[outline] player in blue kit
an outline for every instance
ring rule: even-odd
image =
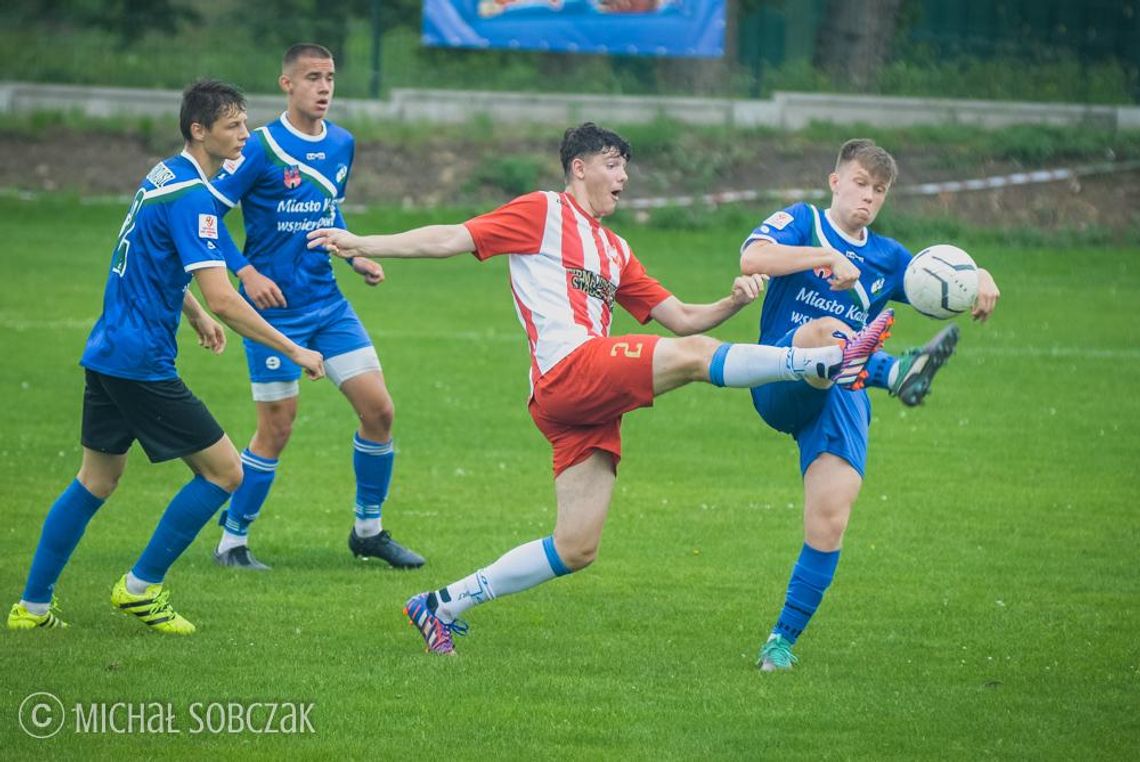
[[[843,144],[830,180],[831,207],[823,211],[803,202],[772,214],[751,233],[742,246],[742,272],[771,277],[761,315],[759,344],[806,347],[829,344],[837,333],[849,334],[883,311],[889,300],[906,302],[902,280],[911,255],[901,244],[869,230],[898,174],[894,157],[870,140],[856,139]],[[790,649],[806,627],[835,574],[844,532],[863,481],[870,419],[870,401],[865,390],[841,392],[827,383],[807,380],[772,384],[752,389],[753,405],[767,424],[796,438],[804,484],[805,541],[789,582],[784,607],[759,655],[758,664],[763,671],[790,669],[797,659]],[[923,346],[896,357],[880,351],[871,356],[864,369],[863,386],[884,388],[908,407],[920,404],[929,391],[933,376],[953,352],[958,338],[958,328],[951,323]],[[979,269],[978,297],[972,312],[974,319],[985,321],[994,310],[1000,292],[989,272]]]
[[[184,151],[157,164],[140,185],[120,230],[104,292],[103,312],[90,334],[81,361],[86,373],[82,426],[83,461],[77,477],[55,501],[45,520],[22,598],[11,610],[6,624],[13,630],[63,627],[52,597],[56,582],[94,514],[114,490],[125,468],[129,446],[137,439],[152,463],[182,458],[195,475],[171,501],[136,565],[112,587],[112,605],[162,633],[191,634],[195,626],[173,610],[164,580],[167,571],[242,481],[239,454],[202,402],[192,394],[175,372],[176,334],[181,312],[196,331],[201,345],[219,354],[225,347],[225,333],[187,289],[195,279],[211,311],[244,337],[266,344],[300,366],[314,380],[325,374],[320,354],[297,345],[267,323],[237,294],[226,275],[224,253],[235,246],[217,216],[215,194],[209,180],[225,159],[237,158],[248,137],[244,99],[239,91],[221,82],[203,81],[189,86],[183,96],[179,125],[186,142]]]
[[[254,131],[239,160],[227,163],[215,181],[226,209],[241,202],[247,236],[244,255],[231,258],[229,264],[242,283],[242,292],[270,323],[302,345],[319,350],[325,357],[328,375],[352,405],[360,423],[352,444],[356,482],[355,522],[347,543],[356,557],[383,559],[396,568],[415,568],[425,564],[422,556],[398,544],[382,526],[381,511],[388,494],[395,454],[391,437],[394,409],[376,351],[360,320],[337,286],[330,259],[313,256],[307,249],[307,232],[324,227],[346,227],[339,205],[343,200],[354,156],[354,141],[350,133],[325,118],[334,92],[335,65],[330,51],[316,44],[297,44],[285,51],[279,85],[287,96],[287,110],[275,121]],[[257,570],[270,568],[251,555],[247,535],[268,495],[297,414],[300,368],[278,353],[247,341],[245,345],[257,415],[257,431],[241,455],[245,478],[223,518],[224,529],[214,559],[223,566]],[[372,286],[384,280],[380,264],[360,257],[350,264]]]

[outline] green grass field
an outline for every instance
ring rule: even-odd
[[[406,596],[465,575],[518,543],[549,533],[555,516],[548,447],[526,414],[528,356],[507,289],[505,261],[389,262],[387,284],[369,290],[344,268],[341,282],[375,338],[397,406],[397,468],[384,526],[430,559],[421,572],[398,572],[352,559],[344,544],[352,519],[351,411],[327,381],[304,386],[300,416],[270,501],[253,531],[253,546],[275,569],[261,576],[217,569],[209,555],[219,530],[211,524],[169,574],[176,606],[200,627],[191,639],[162,638],[110,609],[109,586],[133,564],[166,503],[189,475],[181,462],[152,467],[136,449],[121,487],[92,523],[58,587],[69,630],[0,635],[0,745],[6,758],[469,758],[1132,759],[1140,739],[1140,575],[1137,571],[1140,342],[1132,322],[1140,297],[1140,252],[1134,249],[1036,250],[973,247],[961,242],[994,273],[1005,294],[994,320],[983,326],[964,323],[961,346],[925,408],[910,410],[877,395],[869,475],[852,521],[836,582],[797,651],[802,664],[791,674],[763,675],[753,668],[756,649],[778,611],[801,537],[799,479],[793,442],[763,427],[744,392],[694,385],[626,417],[625,455],[599,562],[581,574],[472,611],[458,659],[429,658],[399,612]],[[18,600],[44,513],[78,468],[82,374],[76,363],[100,303],[108,256],[126,206],[44,197],[34,202],[0,199],[0,329],[6,361],[0,369],[1,603]],[[688,302],[719,299],[732,279],[742,230],[659,232],[627,222],[617,225],[652,271]],[[219,359],[197,349],[185,327],[181,373],[242,447],[255,423],[239,339]],[[190,705],[234,701],[315,702],[309,735],[191,734]],[[180,736],[76,734],[71,706],[113,701],[172,704]],[[21,701],[36,690],[54,693],[70,709],[64,729],[46,741],[26,737],[16,718]],[[892,344],[897,350],[926,339],[937,325],[903,307]],[[430,219],[380,212],[351,218],[359,231],[401,229]],[[751,341],[759,312],[754,306],[713,333]]]

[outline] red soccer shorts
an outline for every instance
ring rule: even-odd
[[[553,446],[553,464],[555,477],[570,467],[585,460],[596,449],[612,454],[615,468],[621,457],[620,425],[623,414],[638,408],[652,406],[654,398],[652,360],[659,335],[630,335],[592,339],[581,345],[540,378],[535,387],[528,409],[537,426]]]

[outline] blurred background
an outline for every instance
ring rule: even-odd
[[[207,75],[240,82],[251,92],[273,92],[281,49],[298,40],[319,41],[332,49],[337,58],[340,96],[379,97],[398,87],[593,93],[686,95],[764,98],[779,90],[1106,104],[1136,103],[1140,95],[1140,10],[1134,0],[728,0],[724,7],[724,56],[718,59],[423,47],[422,0],[28,0],[8,9],[0,40],[12,52],[4,77],[21,81],[178,88],[195,76]]]

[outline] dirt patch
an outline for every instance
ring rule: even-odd
[[[486,181],[486,167],[508,156],[532,157],[537,187],[556,188],[562,183],[554,145],[511,142],[500,147],[441,140],[421,140],[410,146],[373,142],[359,143],[348,197],[352,203],[425,207],[461,204],[491,207],[523,189],[498,187]],[[916,197],[895,193],[890,203],[898,211],[954,217],[976,226],[1130,230],[1140,227],[1140,170],[1020,187]],[[825,188],[827,170],[834,159],[834,146],[768,138],[729,148],[673,147],[657,155],[651,150],[635,154],[628,198],[731,191]],[[37,137],[0,136],[0,187],[32,191],[68,190],[87,195],[128,195],[154,163],[178,149],[178,145],[156,146],[141,137],[51,130]],[[983,160],[936,151],[897,151],[901,174],[897,186],[929,182],[970,179],[1046,168]]]

